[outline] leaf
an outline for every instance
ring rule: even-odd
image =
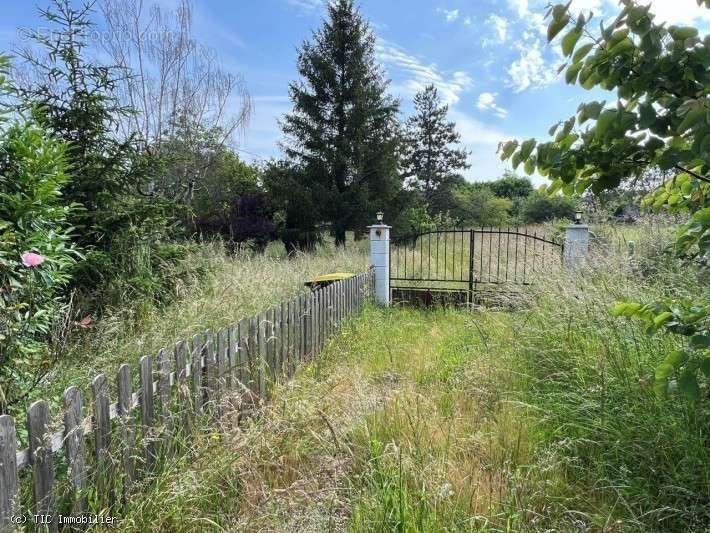
[[[702,108],[698,109],[693,109],[687,112],[683,120],[677,129],[678,134],[682,134],[686,131],[692,127],[701,120],[705,119],[705,110]]]
[[[679,349],[674,351],[665,358],[664,363],[672,365],[676,369],[677,369],[687,362],[688,358],[689,358],[688,353],[684,350]]]
[[[518,146],[518,140],[512,140],[505,143],[499,144],[499,149],[501,152],[501,160],[505,161],[505,160],[509,159]]]
[[[672,38],[677,41],[685,41],[686,39],[693,38],[698,36],[698,30],[693,27],[683,27],[671,26],[668,31]]]
[[[604,138],[609,130],[611,126],[617,118],[618,112],[612,109],[608,109],[601,112],[597,120],[595,131],[595,137],[599,139]]]
[[[690,400],[697,400],[700,396],[700,389],[697,380],[696,375],[694,371],[686,370],[680,377],[678,380],[678,388],[683,395]]]
[[[531,175],[534,173],[535,169],[535,158],[533,157],[529,157],[525,163],[524,169],[527,175]]]
[[[577,81],[577,77],[579,72],[583,67],[583,63],[579,62],[573,64],[568,67],[565,73],[565,80],[567,84],[573,84]]]
[[[552,41],[564,28],[568,23],[570,19],[569,15],[565,15],[558,19],[554,19],[550,24],[547,31],[547,36],[548,42]]]
[[[578,26],[567,33],[563,38],[561,42],[562,51],[565,56],[570,56],[574,50],[575,46],[582,34],[582,29]]]
[[[706,377],[710,379],[710,357],[706,357],[701,361],[700,366],[701,371],[703,372]]]
[[[710,348],[710,335],[705,335],[699,334],[691,337],[690,340],[690,344],[693,348],[698,349],[705,349]]]
[[[528,159],[532,152],[536,144],[536,139],[528,139],[522,143],[521,147],[520,152],[521,161]]]
[[[673,365],[664,362],[657,366],[655,370],[655,379],[660,380],[666,379],[672,375],[674,371]]]
[[[656,328],[659,328],[673,317],[673,313],[668,311],[666,311],[661,313],[654,318],[653,323]]]
[[[654,392],[659,399],[666,399],[668,392],[668,379],[657,379],[654,383],[653,388]]]
[[[615,57],[619,56],[628,51],[635,49],[633,42],[630,39],[626,38],[621,41],[613,46],[608,52],[610,56]]]
[[[572,58],[573,63],[579,63],[591,51],[593,47],[593,43],[588,43],[583,45],[579,48],[577,50],[574,54],[573,59]]]

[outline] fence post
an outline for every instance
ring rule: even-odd
[[[12,517],[18,506],[16,501],[18,490],[18,477],[16,457],[16,430],[14,420],[10,415],[0,415],[0,531],[12,531]]]
[[[382,213],[377,213],[378,223],[368,227],[370,231],[370,261],[374,271],[375,281],[375,300],[379,305],[389,306],[390,302],[390,286],[389,271],[390,249],[390,231],[391,227],[382,223]]]
[[[563,255],[563,261],[565,267],[573,269],[581,266],[584,262],[589,250],[589,226],[580,222],[582,221],[578,221],[574,224],[568,225],[565,230],[565,237]]]
[[[33,514],[45,516],[47,531],[54,532],[58,530],[57,518],[55,510],[54,487],[55,477],[51,441],[48,431],[50,422],[49,404],[42,400],[31,404],[27,414],[27,423],[30,458],[30,463],[32,467],[32,477],[34,501]]]

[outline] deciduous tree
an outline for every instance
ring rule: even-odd
[[[548,192],[562,190],[568,194],[603,191],[616,188],[626,181],[635,180],[650,168],[673,171],[673,176],[646,197],[646,207],[687,214],[687,222],[678,228],[677,253],[707,279],[710,246],[710,36],[701,37],[697,28],[656,23],[651,6],[631,0],[622,0],[620,13],[610,22],[600,21],[598,32],[593,29],[591,14],[581,13],[575,20],[569,12],[570,3],[550,7],[549,41],[564,32],[561,42],[562,51],[567,60],[564,70],[567,83],[580,85],[586,89],[598,88],[616,93],[610,102],[596,101],[580,104],[577,114],[551,128],[552,141],[538,143],[535,139],[502,143],[499,149],[504,160],[512,160],[514,169],[523,163],[529,174],[536,170],[551,180]],[[618,315],[640,318],[647,321],[649,332],[664,330],[685,336],[688,340],[683,348],[671,353],[656,367],[655,388],[660,395],[666,395],[674,383],[687,398],[696,399],[702,394],[698,380],[699,369],[710,379],[710,296],[706,293],[689,300],[665,299],[649,303],[619,303],[614,310]],[[710,8],[710,0],[698,0],[698,5]]]

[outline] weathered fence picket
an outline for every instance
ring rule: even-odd
[[[144,447],[144,458],[145,464],[148,469],[152,468],[155,462],[156,454],[154,427],[153,373],[152,370],[152,356],[143,356],[140,360],[140,383],[141,387],[140,394],[141,419],[143,443]]]
[[[196,426],[198,418],[207,408],[211,415],[219,416],[219,407],[229,391],[233,390],[247,398],[267,399],[270,388],[275,382],[292,377],[300,362],[311,360],[321,353],[328,338],[363,305],[372,293],[372,270],[348,280],[340,281],[308,294],[302,294],[252,317],[243,319],[217,331],[194,335],[190,342],[178,341],[172,350],[161,349],[155,358],[149,354],[141,357],[138,368],[139,390],[134,392],[131,365],[121,364],[116,374],[117,403],[111,404],[109,381],[103,373],[91,381],[90,416],[84,414],[85,405],[80,389],[72,385],[63,395],[61,427],[52,433],[49,403],[37,400],[27,411],[28,449],[18,450],[16,422],[10,415],[0,415],[0,532],[12,531],[11,516],[29,503],[20,504],[20,472],[30,466],[34,514],[52,517],[40,529],[57,531],[56,509],[70,509],[75,516],[88,511],[88,494],[101,505],[125,503],[143,472],[153,468],[160,453],[174,452],[169,440],[174,434],[187,435]],[[66,489],[61,492],[70,501],[57,502],[54,454],[63,450],[66,458]],[[63,480],[64,468],[57,466]]]
[[[117,393],[118,397],[117,408],[118,425],[120,432],[123,478],[122,495],[122,501],[126,501],[133,482],[136,478],[135,456],[136,452],[135,442],[136,436],[135,422],[133,414],[133,396],[132,373],[130,365],[126,364],[122,364],[117,373]]]
[[[192,386],[193,408],[195,414],[198,415],[202,413],[203,409],[203,402],[204,394],[202,382],[203,372],[203,367],[204,342],[202,334],[195,334],[192,339],[191,374]]]
[[[100,374],[92,381],[93,407],[93,430],[96,465],[95,475],[97,490],[97,495],[100,501],[112,505],[113,496],[109,482],[111,464],[109,452],[111,429],[109,406],[109,399],[108,380],[104,374]]]
[[[46,401],[41,400],[32,404],[28,410],[27,421],[30,463],[32,467],[33,493],[34,506],[32,514],[51,518],[46,525],[49,531],[57,531],[54,493],[53,495],[55,477],[51,441],[49,433],[50,421],[49,405]]]
[[[15,512],[18,487],[17,454],[16,441],[16,430],[13,417],[6,415],[0,415],[0,531],[11,531],[11,519]]]

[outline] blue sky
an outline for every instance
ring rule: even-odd
[[[362,0],[359,7],[377,35],[377,57],[391,81],[391,92],[400,98],[403,118],[410,114],[412,96],[427,83],[435,83],[450,106],[450,118],[456,121],[464,143],[471,153],[467,179],[484,181],[497,178],[505,168],[496,155],[497,142],[509,138],[546,137],[550,125],[573,114],[580,102],[600,96],[565,84],[555,72],[562,61],[557,43],[547,44],[543,17],[548,0]],[[245,160],[279,156],[278,142],[281,137],[277,120],[291,108],[287,93],[288,83],[296,78],[297,47],[318,27],[325,11],[324,0],[194,0],[194,37],[218,50],[224,69],[243,74],[254,102],[254,114],[238,145]],[[7,51],[19,43],[17,27],[36,27],[39,23],[36,6],[45,7],[47,2],[4,2],[0,29],[0,51]],[[710,9],[698,8],[695,0],[652,0],[653,9],[661,20],[673,24],[694,24],[706,32],[710,30]],[[598,19],[607,19],[619,11],[614,0],[574,0],[572,10],[593,10]],[[176,4],[178,0],[158,0],[164,8]]]

